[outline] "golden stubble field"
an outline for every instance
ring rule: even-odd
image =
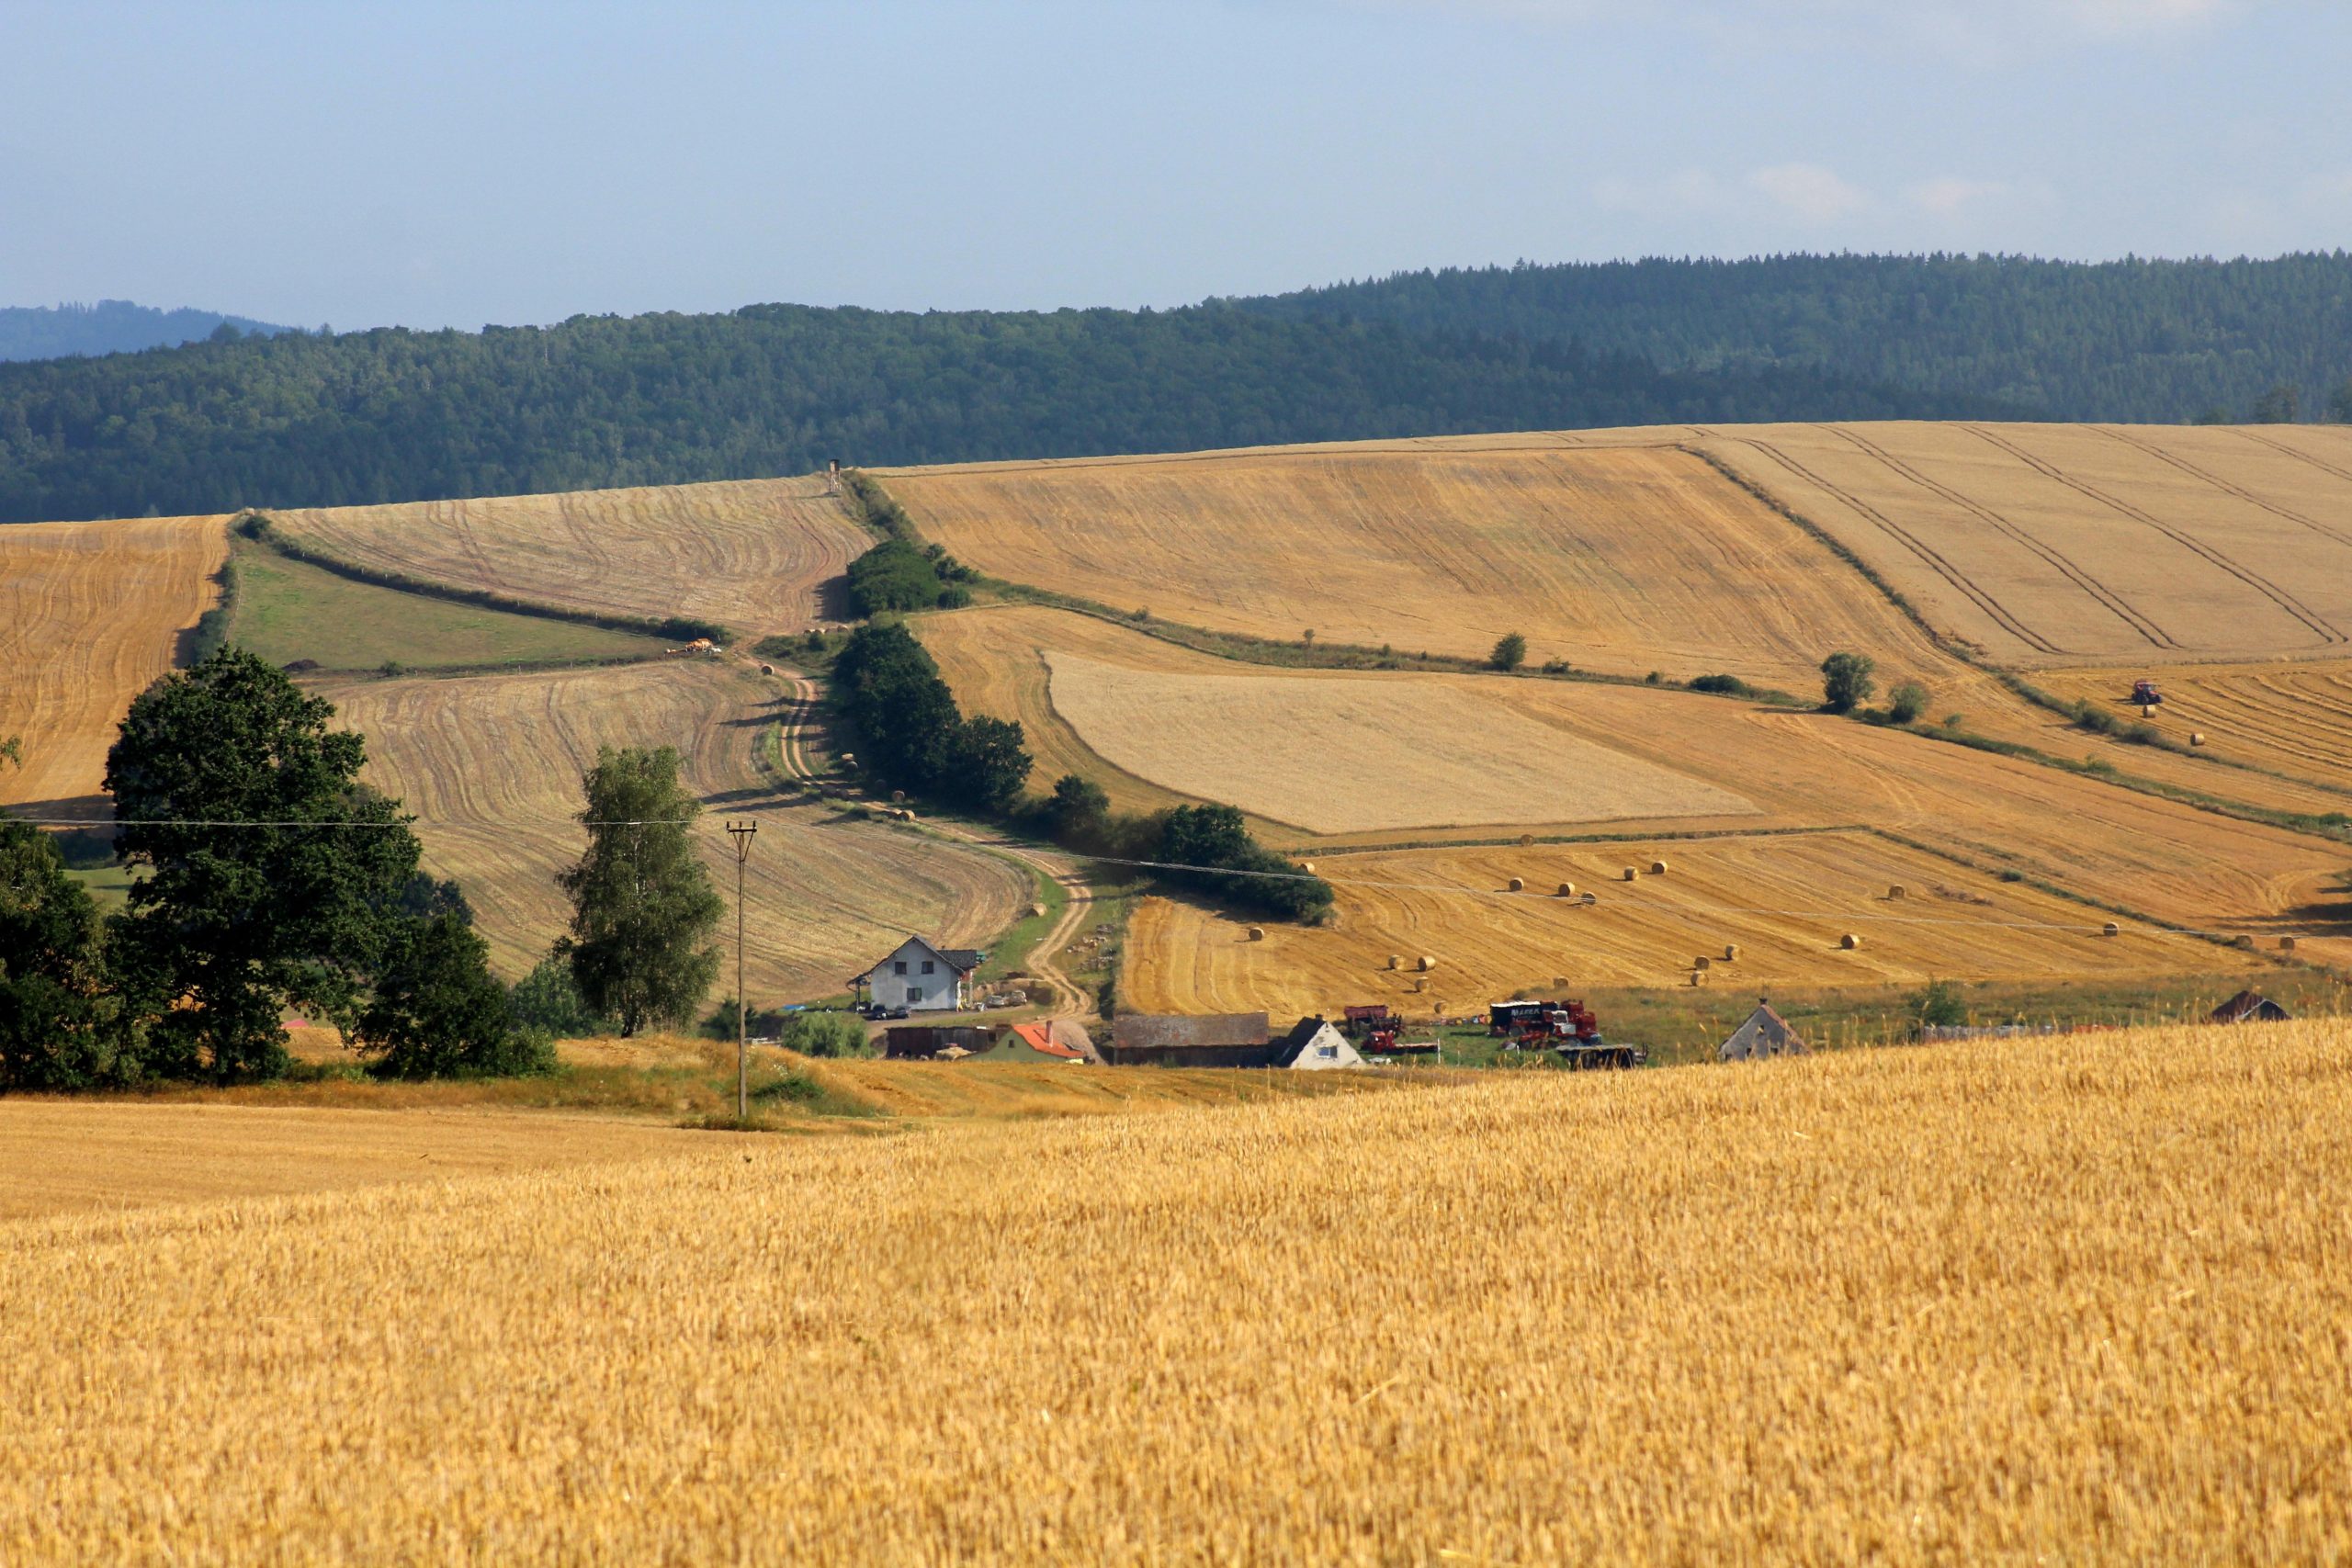
[[[0,804],[67,800],[99,793],[107,753],[132,698],[170,668],[180,637],[217,599],[214,577],[228,555],[225,518],[187,517],[62,524],[12,525],[0,528],[0,739],[21,735],[26,754],[22,771],[0,763]]]
[[[707,802],[697,831],[715,881],[728,898],[728,963],[718,989],[731,994],[735,859],[721,825],[729,815],[752,814],[762,828],[747,870],[747,983],[757,1004],[832,995],[911,931],[950,944],[977,944],[1010,924],[1035,896],[1029,874],[1006,860],[878,821],[853,821],[819,807],[785,805],[754,764],[754,749],[792,699],[784,686],[734,664],[674,660],[605,669],[477,677],[334,682],[321,691],[339,706],[339,723],[368,736],[368,779],[407,803],[435,874],[458,878],[477,912],[497,968],[512,976],[528,969],[569,924],[570,906],[553,878],[582,852],[581,776],[602,745],[676,746],[684,759],[683,780]]]
[[[2320,810],[2352,810],[2352,660],[2272,661],[2136,667],[2127,671],[2069,670],[2038,672],[2034,682],[2067,698],[2096,702],[2126,723],[2146,722],[2177,744],[2201,734],[2204,748],[2223,758],[2316,781],[2338,793],[2336,800]],[[2154,678],[2165,700],[2148,719],[2128,703],[2133,677]]]
[[[1871,651],[1892,669],[1938,670],[1947,661],[1918,628],[1880,595],[1860,592],[1833,553],[1690,453],[1673,448],[1668,432],[1648,446],[1578,449],[1546,434],[1493,438],[879,471],[879,478],[925,532],[960,557],[1001,576],[1211,629],[1286,638],[1311,628],[1321,640],[1483,659],[1504,633],[1523,633],[1532,663],[1561,657],[1579,666],[1639,676],[1657,668],[1678,679],[1718,671],[1796,691],[1816,684],[1819,660],[1840,647]]]
[[[778,1140],[689,1157],[0,1228],[0,1534],[25,1561],[752,1560],[851,1562],[2333,1561],[2352,1553],[2341,1397],[2352,1372],[2343,1214],[2352,1201],[2352,1042],[2335,1022],[2078,1036],[1620,1075],[1506,1075],[1466,1088],[1163,1114],[966,1127],[889,1140]]]
[[[1412,1016],[1472,1011],[1521,991],[1690,984],[1762,994],[1785,989],[1954,980],[2059,981],[2087,976],[2222,974],[2258,968],[2254,956],[2120,918],[2118,937],[2100,934],[2110,916],[1860,830],[1764,837],[1331,854],[1316,864],[1339,896],[1329,926],[1251,925],[1182,900],[1147,898],[1133,918],[1121,978],[1123,1002],[1142,1012],[1212,1013],[1265,1008],[1281,1020],[1385,1001]]]
[[[273,514],[287,535],[346,561],[406,576],[598,613],[660,618],[684,615],[711,619],[754,636],[798,631],[831,614],[819,592],[873,542],[813,477],[285,512]]]
[[[1693,427],[1693,442],[1839,539],[1907,596],[1933,626],[1981,648],[1996,662],[2013,667],[2157,662],[2186,658],[2324,657],[2352,652],[2352,431],[2332,426],[2195,427],[1895,423],[1860,424]]]

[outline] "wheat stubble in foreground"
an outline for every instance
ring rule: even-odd
[[[2352,1364],[2352,1267],[2343,1243],[2352,1140],[2352,1041],[2333,1022],[2244,1032],[2154,1032],[1573,1079],[1531,1074],[1445,1091],[798,1144],[629,1165],[0,1229],[0,1534],[24,1561],[130,1557],[335,1559],[1432,1561],[1447,1551],[1490,1562],[2341,1558],[2352,1546],[2341,1416]]]

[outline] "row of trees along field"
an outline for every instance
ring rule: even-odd
[[[420,874],[421,847],[398,803],[360,784],[365,739],[331,727],[333,705],[304,694],[277,667],[232,646],[157,682],[133,702],[107,763],[120,859],[138,870],[126,911],[101,922],[89,895],[68,876],[56,841],[35,826],[0,813],[0,1088],[71,1089],[166,1079],[231,1082],[283,1077],[292,1066],[282,1014],[292,1006],[330,1021],[379,1076],[405,1078],[512,1075],[552,1068],[551,1035],[686,1022],[702,1002],[720,961],[713,936],[722,908],[687,837],[698,804],[679,785],[674,750],[606,750],[583,780],[590,848],[561,880],[575,900],[572,930],[546,964],[511,993],[494,978],[459,888]],[[19,737],[0,747],[0,767],[21,763]]]
[[[1158,878],[1208,893],[1228,904],[1296,919],[1319,919],[1334,904],[1329,886],[1253,840],[1238,810],[1220,804],[1183,807],[1144,817],[1115,816],[1102,787],[1072,774],[1060,779],[1043,801],[1025,795],[1033,762],[1020,723],[962,714],[931,655],[901,623],[887,619],[857,627],[833,663],[830,687],[834,709],[854,732],[859,767],[887,788],[1046,831],[1061,845],[1085,854],[1159,864]]]
[[[1220,305],[1163,311],[895,313],[767,305],[727,314],[578,318],[549,328],[281,334],[96,358],[0,365],[0,521],[214,513],[254,507],[333,505],[787,475],[841,457],[873,465],[1114,453],[1485,431],[1688,421],[1988,416],[2003,411],[1988,400],[1885,391],[1814,368],[1662,371],[1634,355],[1386,325],[1288,320]]]
[[[1584,344],[1597,353],[1634,355],[1667,367],[1815,367],[1868,383],[2014,402],[2052,419],[2153,423],[2303,417],[2352,421],[2352,253],[2338,251],[2261,259],[2141,260],[2088,264],[1999,255],[1784,255],[1736,261],[1670,259],[1412,272],[1235,304],[1287,321],[1382,322],[1412,330]]]

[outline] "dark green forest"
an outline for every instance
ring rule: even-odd
[[[1668,368],[1815,367],[1868,383],[2012,401],[2054,419],[2177,423],[2217,416],[2241,421],[2288,411],[2261,401],[2279,387],[2294,389],[2301,418],[2344,417],[2352,369],[2352,253],[2340,251],[2259,260],[2140,260],[2082,264],[2009,256],[1788,255],[1739,261],[1679,260],[1424,271],[1234,303],[1285,320],[1382,322],[1415,330],[1580,343],[1598,353],[1636,355]]]
[[[1986,415],[2002,412],[1987,399],[1884,391],[1815,369],[1662,372],[1637,356],[1383,325],[1285,320],[1221,305],[1167,311],[895,313],[769,305],[722,315],[578,318],[547,329],[290,334],[92,358],[0,366],[0,522],[387,502],[782,475],[819,468],[829,458],[874,465],[1114,453],[1383,436],[1681,421]]]

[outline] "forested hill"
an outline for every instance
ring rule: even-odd
[[[1237,303],[1289,320],[1379,321],[1409,328],[1581,342],[1600,351],[1639,355],[1668,367],[1815,367],[1865,382],[2013,400],[2061,419],[2176,423],[2220,414],[2237,421],[2287,411],[2261,400],[2280,387],[2295,389],[2302,418],[2324,415],[2352,377],[2352,254],[2340,251],[2266,260],[2066,263],[2018,257],[1800,255],[1739,261],[1669,260],[1421,272]]]
[[[1982,398],[1892,393],[1813,368],[1664,373],[1639,357],[1373,324],[1293,321],[1219,305],[1169,311],[919,314],[762,305],[727,315],[579,318],[550,328],[285,335],[91,359],[0,366],[0,522],[367,502],[781,475],[820,468],[828,457],[871,465],[1170,450],[1321,440],[1678,421],[1991,416],[2014,412]]]
[[[66,304],[54,307],[0,307],[0,361],[103,355],[175,345],[202,340],[226,328],[239,334],[273,334],[288,329],[248,319],[191,309],[165,310],[120,300],[102,300],[95,305]]]

